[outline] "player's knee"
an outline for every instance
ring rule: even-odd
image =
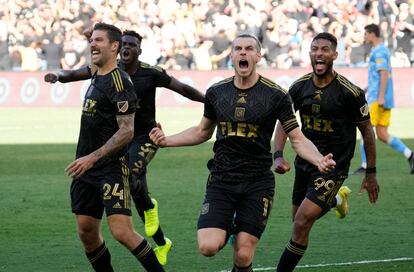
[[[298,232],[303,232],[301,231],[306,230],[310,229],[315,220],[315,219],[305,214],[301,213],[300,214],[298,213],[295,218],[294,221],[294,230],[296,230]]]
[[[98,231],[93,228],[85,226],[86,227],[78,227],[78,235],[84,246],[87,251],[90,251],[99,246],[100,240],[99,231]]]
[[[246,247],[241,247],[243,248],[238,248],[236,252],[235,253],[235,261],[238,266],[242,266],[243,267],[249,265],[251,262],[252,264],[252,250]]]
[[[378,133],[380,134],[377,134],[379,140],[383,142],[383,143],[387,143],[388,139],[388,135],[382,133]]]
[[[111,233],[114,239],[115,239],[119,242],[123,244],[127,244],[127,243],[130,238],[132,234],[131,230],[130,230],[126,228],[114,228],[116,229],[111,229]]]
[[[207,257],[211,257],[215,255],[220,250],[220,246],[217,244],[206,242],[200,242],[199,245],[199,250],[202,255]]]

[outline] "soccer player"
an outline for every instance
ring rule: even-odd
[[[155,112],[155,96],[157,87],[165,87],[186,97],[195,101],[204,102],[204,95],[192,87],[179,81],[173,77],[169,76],[163,68],[153,67],[139,61],[138,58],[141,53],[141,45],[142,37],[134,31],[124,31],[122,38],[122,45],[121,52],[120,67],[129,74],[132,80],[138,100],[135,118],[135,124],[134,139],[130,144],[128,150],[129,157],[128,161],[132,176],[130,189],[136,207],[141,218],[145,224],[145,231],[146,235],[153,238],[157,245],[154,250],[159,261],[164,265],[167,263],[167,256],[172,246],[171,240],[165,237],[159,223],[157,201],[153,198],[149,198],[146,174],[148,165],[158,150],[158,146],[153,143],[149,138],[149,132],[156,125]],[[53,83],[57,81],[64,82],[86,79],[91,78],[91,68],[85,67],[81,69],[72,71],[64,70],[58,74],[50,73],[45,76],[45,81]]]
[[[126,146],[133,139],[136,96],[128,74],[117,68],[117,58],[121,45],[121,31],[113,25],[98,23],[94,27],[90,40],[90,47],[93,64],[97,67],[97,71],[93,74],[91,84],[86,92],[82,110],[80,133],[76,153],[76,160],[69,164],[65,170],[67,174],[73,178],[71,186],[71,202],[72,210],[76,217],[78,234],[84,246],[88,259],[95,271],[113,271],[110,253],[104,242],[100,229],[101,221],[104,209],[107,215],[108,224],[113,237],[130,250],[147,271],[164,271],[147,241],[134,231],[131,217],[129,188],[128,183],[129,171],[125,161]]]
[[[321,174],[316,167],[312,165],[301,156],[297,156],[295,160],[295,178],[292,197],[292,213],[293,225],[292,236],[285,249],[279,261],[277,268],[277,272],[284,272],[293,271],[297,264],[304,254],[309,242],[309,234],[314,222],[335,206],[338,217],[343,218],[348,211],[347,198],[350,192],[348,188],[342,185],[348,174],[350,163],[354,153],[356,138],[356,126],[360,130],[365,142],[368,164],[365,178],[361,185],[361,191],[367,190],[370,203],[376,203],[379,192],[379,186],[377,182],[375,164],[376,160],[375,137],[370,121],[369,110],[363,91],[345,78],[333,70],[333,63],[338,54],[336,50],[337,42],[336,38],[328,33],[320,33],[313,38],[309,54],[312,66],[313,72],[305,75],[292,84],[289,90],[295,109],[299,110],[302,126],[301,130],[306,137],[313,142],[322,153],[332,153],[336,163],[335,169],[327,174]],[[289,164],[283,158],[283,150],[286,139],[284,128],[278,123],[276,130],[275,141],[276,148],[275,157],[275,170],[279,173],[283,173],[289,170]]]
[[[391,114],[391,110],[394,106],[394,100],[392,70],[390,59],[390,53],[387,47],[381,41],[379,27],[375,24],[370,24],[365,27],[365,32],[364,39],[366,43],[371,44],[372,48],[369,60],[367,99],[370,106],[371,122],[375,128],[376,134],[379,140],[387,144],[394,150],[403,154],[408,160],[411,174],[414,174],[414,153],[399,138],[388,133],[388,128],[390,124]],[[363,141],[361,141],[360,148],[362,161],[361,166],[353,173],[364,173],[367,167],[366,156],[363,146]]]
[[[197,145],[210,139],[217,126],[216,140],[213,149],[215,153],[214,158],[207,163],[210,173],[207,182],[207,187],[198,222],[198,244],[201,254],[208,257],[213,256],[224,247],[231,231],[238,234],[233,249],[233,271],[252,271],[252,263],[255,249],[264,230],[271,210],[275,185],[274,176],[271,170],[272,160],[270,143],[277,119],[279,119],[291,140],[294,150],[322,171],[330,171],[335,165],[331,153],[323,157],[312,143],[304,137],[300,130],[292,108],[290,97],[285,90],[273,82],[257,73],[256,65],[261,59],[261,46],[256,37],[248,34],[239,34],[232,43],[231,58],[234,67],[235,75],[214,85],[207,90],[203,116],[199,124],[175,135],[166,137],[159,124],[149,135],[152,141],[162,147]],[[231,229],[233,220],[235,225],[233,230]]]

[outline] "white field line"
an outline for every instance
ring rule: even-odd
[[[319,267],[340,266],[344,266],[353,265],[364,264],[379,263],[392,262],[409,261],[414,259],[414,258],[410,257],[403,257],[399,258],[390,259],[374,260],[365,260],[352,262],[334,263],[323,264],[303,265],[299,265],[295,268],[313,268]],[[277,267],[267,267],[265,268],[254,268],[254,271],[270,271],[270,270],[274,271]],[[228,270],[222,270],[218,272],[231,272]]]

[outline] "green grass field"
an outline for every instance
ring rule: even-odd
[[[66,120],[78,122],[78,115],[74,117],[71,109],[62,109],[63,115],[54,110],[41,109],[27,118],[16,118],[13,123],[0,118],[0,127],[4,132],[1,137],[0,158],[0,271],[77,271],[91,271],[75,229],[75,221],[70,209],[69,187],[70,179],[64,175],[63,169],[73,159],[78,128],[78,124],[74,125]],[[297,271],[320,271],[403,272],[414,271],[414,219],[413,208],[414,176],[409,174],[408,165],[405,159],[382,143],[378,143],[378,179],[381,185],[381,192],[378,204],[370,205],[366,194],[357,194],[362,176],[352,176],[345,182],[353,191],[350,198],[351,210],[347,218],[339,222],[332,211],[316,224],[311,234],[311,244]],[[161,149],[150,166],[148,179],[152,196],[158,199],[161,223],[166,235],[172,240],[174,245],[165,270],[175,272],[228,271],[232,265],[232,250],[228,245],[214,258],[205,258],[198,253],[196,238],[196,223],[204,192],[207,173],[206,162],[212,155],[211,142],[195,147]],[[254,263],[255,271],[275,271],[275,266],[290,235],[291,222],[290,215],[290,201],[293,173],[276,177],[276,197],[268,226],[257,249]],[[111,238],[104,218],[103,232],[110,250],[116,272],[143,271],[131,254]],[[184,113],[177,113],[173,119],[188,118],[190,123],[198,122],[200,114],[189,116]],[[135,228],[143,233],[143,226],[134,211]],[[404,140],[410,147],[414,147],[414,136]],[[359,164],[358,152],[353,162],[353,169]],[[287,147],[287,156],[292,162],[293,152]],[[178,128],[164,124],[168,132]],[[411,127],[400,127],[413,133],[412,124],[408,122]],[[38,126],[42,117],[50,121]],[[20,136],[21,129],[25,129],[25,136]],[[6,112],[3,107],[0,114]],[[55,142],[59,144],[45,144]]]

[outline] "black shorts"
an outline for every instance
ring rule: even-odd
[[[333,205],[334,200],[338,191],[347,177],[348,176],[335,173],[323,174],[318,171],[308,172],[302,170],[296,167],[295,172],[295,179],[293,188],[292,199],[292,204],[296,206],[300,206],[305,197],[313,202],[320,207],[326,212],[330,209]]]
[[[129,170],[123,157],[117,162],[102,169],[99,171],[88,171],[79,178],[73,180],[71,186],[71,205],[73,214],[88,215],[101,220],[103,214],[103,210],[105,209],[107,216],[114,214],[122,214],[131,216],[129,186]]]
[[[147,167],[155,155],[159,147],[151,141],[149,137],[149,131],[135,136],[133,140],[128,147],[128,154],[129,158],[128,163],[131,173],[132,178],[131,181],[131,192],[134,192],[137,187],[137,182],[140,182],[144,189],[148,192],[146,180]]]
[[[214,227],[229,231],[232,229],[233,217],[235,222],[234,233],[242,232],[246,232],[260,239],[261,235],[265,229],[272,206],[275,184],[273,173],[269,171],[270,174],[266,174],[253,180],[239,183],[237,182],[222,182],[216,179],[213,183],[210,175],[207,185],[204,202],[203,202],[198,222],[198,229]]]

